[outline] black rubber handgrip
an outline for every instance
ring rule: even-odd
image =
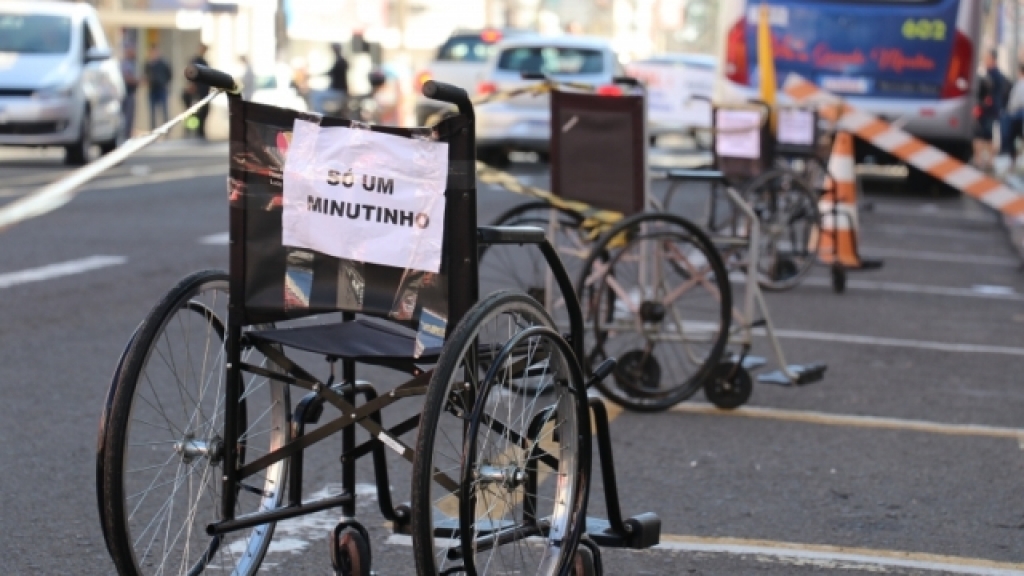
[[[467,93],[464,89],[444,83],[431,80],[424,83],[422,90],[422,94],[426,97],[431,99],[456,105],[460,113],[472,119],[474,116],[472,104]]]
[[[198,83],[205,84],[211,87],[221,89],[230,92],[236,92],[238,88],[233,77],[227,73],[211,68],[197,64],[190,64],[185,69],[185,77],[189,80]]]
[[[615,76],[612,80],[613,84],[626,85],[635,87],[640,86],[640,82],[637,78],[629,76]]]
[[[539,80],[543,81],[548,79],[544,73],[540,72],[534,72],[524,71],[520,73],[523,80]]]

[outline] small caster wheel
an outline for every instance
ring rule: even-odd
[[[749,400],[752,392],[752,380],[750,374],[740,365],[730,362],[725,362],[718,365],[703,386],[706,399],[720,409],[730,410],[741,406]]]
[[[368,540],[363,532],[353,527],[341,524],[334,530],[333,541],[331,545],[331,559],[334,570],[335,576],[370,576],[371,554]]]
[[[774,282],[784,282],[799,274],[800,272],[798,265],[791,259],[786,257],[780,257],[773,269],[771,281]]]
[[[657,392],[660,385],[661,375],[661,369],[657,360],[653,355],[642,350],[632,350],[622,355],[615,366],[613,376],[616,382],[620,387],[634,395],[643,396]]]
[[[581,541],[575,554],[571,576],[602,576],[603,574],[600,557],[600,553],[595,544],[588,542]]]
[[[833,291],[836,293],[844,293],[846,286],[846,271],[842,268],[837,266],[831,269],[831,278]]]

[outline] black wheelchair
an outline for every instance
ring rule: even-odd
[[[316,117],[321,126],[363,128],[392,135],[447,143],[449,157],[440,272],[436,274],[338,258],[282,245],[282,170],[298,112],[242,101],[230,75],[193,65],[185,76],[230,94],[230,271],[207,270],[189,275],[164,296],[135,331],[117,365],[102,414],[97,459],[97,495],[106,546],[120,574],[256,574],[269,547],[277,522],[329,509],[340,509],[341,520],[330,535],[331,562],[337,575],[370,575],[370,538],[356,516],[356,463],[370,456],[380,511],[396,533],[410,535],[418,575],[491,574],[583,575],[601,574],[599,546],[643,549],[659,543],[660,519],[649,513],[624,519],[618,501],[607,416],[602,401],[588,397],[587,388],[612,372],[616,361],[607,358],[586,378],[579,364],[583,354],[583,319],[570,278],[541,228],[477,227],[473,108],[464,90],[432,81],[426,84],[424,95],[457,106],[459,113],[429,128],[369,127],[338,118]],[[541,304],[527,295],[509,290],[478,296],[478,254],[481,246],[532,245],[540,248],[562,293],[571,322],[564,335]],[[341,491],[314,499],[304,499],[303,452],[337,434],[341,437]],[[387,450],[412,464],[411,503],[395,505],[389,483]],[[595,440],[605,494],[606,520],[586,517]],[[357,366],[375,373],[405,373],[405,383],[382,387],[357,379]],[[402,419],[385,422],[383,409],[412,398],[422,398],[422,406]],[[316,377],[308,365],[326,358],[327,379]],[[357,444],[357,427],[369,436]]]

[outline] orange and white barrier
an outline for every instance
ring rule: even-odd
[[[891,154],[902,161],[971,196],[1008,217],[1024,225],[1024,197],[999,181],[931,146],[900,129],[871,115],[846,104],[838,97],[822,89],[798,75],[792,74],[786,80],[783,89],[787,96],[798,102],[818,105],[822,117],[837,122],[838,129],[852,134]]]
[[[844,268],[860,268],[864,265],[859,255],[857,244],[859,227],[857,205],[857,186],[853,145],[853,138],[849,133],[840,132],[836,135],[828,165],[825,187],[826,192],[819,201],[819,210],[821,217],[821,235],[818,245],[818,257],[821,262],[828,264],[840,263]]]

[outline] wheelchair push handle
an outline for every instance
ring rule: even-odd
[[[234,93],[239,92],[239,87],[232,76],[224,72],[198,64],[190,64],[185,69],[185,77],[189,80],[198,83],[205,84],[211,87]]]
[[[467,93],[464,89],[445,83],[430,80],[425,82],[422,88],[422,94],[426,97],[431,99],[456,105],[460,113],[471,120],[474,119],[474,112],[472,103]]]

